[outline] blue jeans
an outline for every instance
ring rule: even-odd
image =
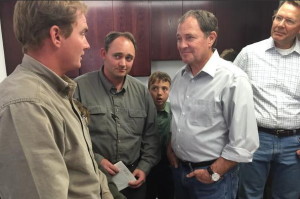
[[[235,167],[225,174],[218,182],[210,184],[205,184],[198,181],[195,177],[191,178],[187,178],[186,175],[191,172],[191,169],[185,166],[184,167],[180,163],[178,168],[172,168],[173,176],[174,180],[175,196],[176,199],[235,199],[236,197],[238,186],[238,167]],[[208,167],[197,167],[193,170],[200,169],[205,169]]]
[[[283,137],[279,137],[263,132],[259,132],[260,145],[257,151],[254,153],[253,162],[249,163],[240,164],[240,168],[239,199],[262,199],[264,190],[265,183],[269,174],[272,180],[272,198],[277,199],[299,199],[300,195],[300,160],[296,154],[296,150],[300,149],[300,137],[299,135]]]

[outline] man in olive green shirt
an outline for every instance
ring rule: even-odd
[[[88,29],[85,16],[86,6],[78,1],[65,2],[61,1],[18,1],[15,6],[14,19],[14,28],[17,39],[21,42],[25,54],[21,64],[0,85],[0,199],[7,199],[98,199],[113,199],[108,187],[105,175],[99,171],[92,150],[92,146],[86,123],[72,98],[75,89],[76,83],[63,74],[67,72],[81,67],[80,59],[85,49],[90,48],[84,34]]]
[[[159,138],[156,127],[156,110],[152,99],[146,87],[140,82],[128,74],[131,70],[135,55],[136,46],[134,38],[131,33],[111,32],[105,37],[105,46],[100,52],[105,64],[99,71],[92,72],[81,76],[75,80],[78,84],[76,94],[76,98],[84,104],[89,110],[91,119],[89,127],[97,162],[112,176],[118,172],[118,168],[114,164],[121,160],[131,171],[137,180],[129,183],[129,187],[121,191],[128,199],[144,199],[146,193],[145,184],[146,176],[154,165],[159,161],[160,155]]]

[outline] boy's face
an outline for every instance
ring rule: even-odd
[[[154,102],[156,106],[157,110],[162,110],[164,107],[167,100],[169,96],[170,86],[170,84],[171,83],[160,80],[156,80],[152,85],[151,83],[149,90]]]

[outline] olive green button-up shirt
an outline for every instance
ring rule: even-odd
[[[171,137],[170,131],[171,117],[171,111],[169,102],[166,102],[163,110],[157,111],[157,122],[158,130],[160,137],[162,153],[162,157],[166,158],[167,157],[166,152],[167,146],[170,140],[170,135]]]
[[[87,126],[73,102],[72,97],[76,86],[75,82],[65,76],[62,78],[58,76],[36,60],[27,55],[24,55],[23,61],[10,76],[7,77],[0,85],[0,198],[4,199],[11,198],[42,199],[89,199],[112,198],[108,188],[105,175],[99,171],[92,150],[92,146]]]
[[[100,71],[92,72],[75,79],[78,84],[77,89],[74,96],[87,107],[90,113],[91,119],[89,127],[97,162],[100,162],[104,157],[113,163],[115,163],[121,160],[128,166],[138,160],[138,168],[148,173],[152,167],[159,161],[160,155],[160,148],[159,137],[156,126],[156,109],[151,96],[147,88],[140,82],[127,74],[122,90],[117,93],[112,84],[105,78],[101,69]]]

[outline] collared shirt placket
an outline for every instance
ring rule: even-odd
[[[113,92],[112,96],[111,94],[112,103],[112,107],[113,111],[112,115],[115,122],[116,132],[116,157],[115,157],[118,162],[121,158],[121,146],[120,148],[121,140],[121,134],[120,136],[121,130],[121,124],[120,120],[121,116],[120,114],[122,114],[120,110],[122,106],[122,100],[123,92],[125,91],[120,91],[122,92],[116,93]]]

